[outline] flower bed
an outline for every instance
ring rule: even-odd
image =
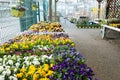
[[[56,32],[41,32],[41,33],[38,31],[26,31],[17,36],[13,39],[12,39],[5,43],[0,47],[0,53],[2,56],[2,58],[0,58],[0,80],[93,80],[93,76],[94,74],[91,68],[86,66],[85,62],[85,58],[76,50],[74,42],[72,41],[66,33],[60,32],[54,33]],[[2,55],[5,54],[7,55]]]
[[[36,32],[41,32],[43,31],[48,32],[46,31],[53,32],[63,32],[63,30],[60,24],[61,23],[56,22],[52,23],[48,22],[43,22],[41,21],[40,23],[32,25],[29,29],[30,30],[32,30]]]
[[[15,54],[22,55],[26,55],[35,54],[33,55],[38,54],[36,55],[48,54],[46,55],[52,54],[53,49],[57,46],[60,45],[65,45],[70,44],[68,45],[74,46],[74,44],[72,40],[71,41],[69,37],[68,39],[68,35],[64,34],[40,34],[42,35],[38,34],[29,34],[31,35],[23,34],[25,35],[18,36],[8,42],[3,44],[0,48],[0,53],[3,54]]]
[[[50,55],[49,57],[45,55],[39,56],[28,56],[22,57],[24,56],[20,56],[12,55],[14,56],[6,55],[4,56],[2,57],[4,58],[0,58],[0,80],[36,80],[40,79],[40,80],[44,79],[45,80],[45,79],[48,80],[50,76],[54,75],[53,74],[53,70],[52,68],[53,66],[52,58]]]

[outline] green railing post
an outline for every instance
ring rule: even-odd
[[[40,2],[38,2],[38,13],[37,11],[38,15],[37,13],[38,17],[38,21],[40,21]]]
[[[32,4],[36,4],[37,3],[32,1],[34,0],[20,0],[23,2],[23,6],[27,7],[27,11],[26,9],[24,16],[20,18],[20,21],[21,31],[27,30],[30,26],[36,23],[37,23],[37,12],[36,14],[37,10],[35,11],[32,10]]]
[[[43,0],[43,11],[44,21],[48,20],[47,19],[48,7],[48,1],[47,0]]]
[[[34,12],[33,10],[33,14],[34,18],[33,16],[33,22],[34,24],[37,23],[37,10],[35,10]],[[37,5],[36,2],[34,2],[32,3]]]

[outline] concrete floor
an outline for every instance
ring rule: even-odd
[[[15,36],[19,33],[20,33],[20,23],[19,18],[13,17],[9,17],[11,16],[7,17],[0,17],[0,44],[1,44],[7,41]]]
[[[64,19],[61,19],[61,23],[64,29],[69,35],[71,39],[75,42],[77,50],[79,51],[85,56],[86,60],[86,63],[90,68],[91,66],[95,74],[95,78],[98,78],[100,80],[120,80],[120,40],[114,40],[116,41],[110,40],[103,40],[101,37],[100,29],[77,29],[75,25],[68,22],[69,21],[64,21]]]

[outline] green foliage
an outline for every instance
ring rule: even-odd
[[[93,23],[95,24],[90,24],[88,19],[84,20],[80,21],[82,22],[77,22],[76,26],[78,27],[76,28],[101,28],[101,26],[102,25],[98,24]]]
[[[109,24],[113,23],[117,23],[115,24],[120,23],[120,19],[112,19],[108,20],[108,22]]]
[[[100,21],[100,25],[101,24],[107,25],[108,23],[108,21],[104,19]]]
[[[75,18],[71,18],[70,21],[72,23],[76,23],[77,19]]]

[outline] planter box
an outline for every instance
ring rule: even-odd
[[[120,25],[120,23],[116,24],[112,24],[114,23],[110,24],[109,25],[109,26],[116,27],[119,25]]]
[[[24,11],[20,11],[18,10],[12,9],[11,13],[13,17],[23,17],[24,15]]]

